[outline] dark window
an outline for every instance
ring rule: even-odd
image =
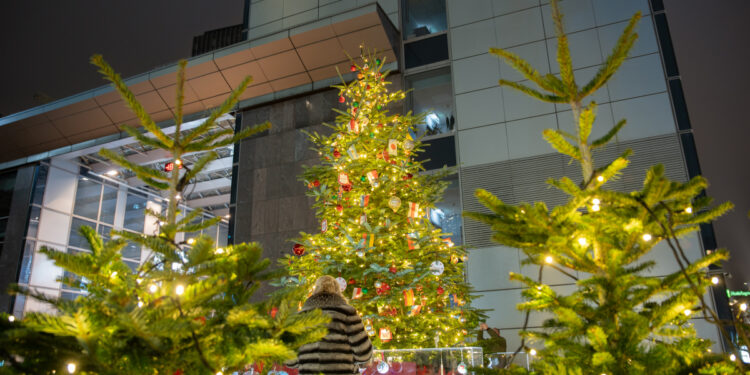
[[[453,174],[446,179],[449,184],[444,193],[441,201],[435,203],[435,209],[429,210],[429,218],[433,225],[441,229],[445,234],[449,234],[452,242],[456,245],[463,245],[461,230],[462,221],[458,178],[457,174]]]
[[[93,181],[87,177],[80,176],[78,182],[73,213],[76,215],[85,217],[94,220],[98,219],[99,206],[101,194],[102,186],[100,183]]]
[[[423,167],[427,170],[438,169],[444,167],[444,166],[451,167],[456,165],[456,153],[454,136],[449,136],[429,140],[422,143],[425,151],[417,155],[418,160],[422,162]]]
[[[70,246],[86,249],[90,249],[89,243],[86,239],[80,232],[80,228],[83,226],[88,226],[92,228],[96,228],[96,223],[77,218],[73,218],[68,243],[69,247]]]
[[[446,11],[446,7],[445,0],[402,0],[402,13],[403,35],[406,40],[447,30]]]
[[[408,69],[449,59],[448,48],[447,34],[442,34],[431,38],[423,39],[413,42],[404,44],[405,67]]]
[[[147,200],[145,196],[135,193],[131,191],[127,197],[124,221],[124,228],[130,230],[138,232],[143,232],[145,220],[145,212]]]

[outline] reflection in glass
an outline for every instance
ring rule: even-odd
[[[402,7],[402,18],[404,39],[406,40],[438,32],[445,31],[447,27],[445,0],[403,0]]]
[[[110,224],[114,223],[115,212],[117,201],[117,189],[104,185],[103,190],[101,208],[100,216],[99,220],[106,223]]]
[[[40,218],[41,208],[37,206],[32,206],[30,211],[29,222],[27,232],[27,237],[36,237],[38,232],[39,222]]]
[[[89,244],[85,237],[80,233],[80,228],[85,225],[92,228],[96,228],[96,223],[77,218],[73,218],[68,243],[69,247],[70,246],[86,249],[90,248]]]
[[[140,245],[130,242],[128,242],[126,246],[122,249],[122,257],[125,258],[136,260],[140,261],[141,253],[141,249]]]
[[[124,223],[124,228],[130,230],[138,232],[143,232],[144,229],[145,215],[144,211],[146,208],[147,199],[143,196],[134,194],[128,194],[126,204]]]
[[[45,189],[48,171],[48,166],[44,165],[39,165],[37,168],[34,185],[33,191],[32,202],[34,204],[41,205],[43,200],[44,191]]]
[[[436,203],[434,209],[429,211],[429,219],[436,227],[441,228],[443,232],[450,233],[451,240],[454,244],[459,245],[463,244],[461,230],[462,222],[460,202],[459,187],[457,175],[454,174],[446,179],[449,184],[443,195],[442,200]]]
[[[227,224],[223,223],[219,223],[219,230],[218,237],[217,246],[222,247],[227,245],[228,241],[228,228]]]
[[[417,137],[428,136],[450,132],[454,130],[455,119],[453,112],[453,107],[452,90],[450,72],[446,69],[439,69],[441,70],[432,71],[407,77],[407,87],[413,90],[409,95],[409,103],[414,113],[425,113],[425,121],[421,124],[417,125]]]
[[[20,270],[18,282],[22,284],[27,284],[29,283],[32,267],[33,257],[35,245],[35,241],[26,241],[23,255],[20,267]]]
[[[93,181],[87,177],[79,176],[78,184],[75,199],[74,214],[95,220],[98,218],[99,207],[102,185]]]

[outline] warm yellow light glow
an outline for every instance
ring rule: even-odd
[[[545,263],[550,264],[552,264],[554,262],[554,258],[553,257],[548,255],[548,256],[545,257]]]
[[[112,278],[113,278],[117,277],[118,273],[117,271],[113,271],[110,276]]]
[[[151,284],[149,287],[150,292],[155,293],[158,289],[158,288],[155,284]]]
[[[175,287],[175,292],[178,296],[183,294],[184,292],[184,286],[182,285],[177,285],[176,289]]]
[[[582,237],[580,237],[579,239],[578,237],[578,242],[581,246],[585,246],[587,245],[587,241],[586,238]]]
[[[189,245],[193,245],[195,243],[195,239],[193,238],[191,238],[187,240],[187,242]]]
[[[691,208],[690,206],[686,208],[685,211],[685,212],[689,214],[693,212],[692,206]]]
[[[717,276],[713,276],[711,279],[711,283],[715,285],[717,285],[719,282],[720,281],[718,277]]]
[[[137,278],[136,280],[137,284],[141,284],[142,281],[144,281],[140,278]]]
[[[113,177],[117,175],[118,175],[119,172],[116,170],[113,169],[108,171],[105,173],[109,176],[112,176]]]
[[[537,351],[536,350],[532,348],[529,352],[529,353],[531,356],[535,356],[537,353]]]
[[[729,358],[731,361],[735,361],[736,359],[736,355],[734,354],[730,354]]]
[[[649,241],[653,238],[652,237],[650,234],[646,233],[642,235],[642,239],[645,241]]]
[[[71,374],[75,373],[77,365],[74,363],[71,362],[67,364],[67,371]]]
[[[182,162],[180,159],[176,159],[175,162],[175,164],[179,166],[180,164],[181,166]]]
[[[223,254],[224,251],[223,248],[217,248],[215,251],[216,254]]]
[[[137,305],[138,305],[139,309],[140,308],[143,306],[143,302],[141,301],[139,301]]]
[[[600,200],[597,198],[593,198],[592,200],[592,204],[597,205],[601,204],[600,203]]]
[[[603,182],[604,181],[604,177],[600,175],[600,176],[597,177],[597,181],[599,182]]]
[[[739,307],[742,312],[743,310],[743,312],[747,310],[747,304],[745,303],[741,303]]]
[[[598,204],[594,204],[592,207],[592,211],[594,212],[598,212],[600,210],[600,206]]]
[[[15,316],[13,315],[9,315],[8,319],[11,323],[15,321]]]
[[[686,316],[690,316],[692,314],[692,310],[690,309],[685,309],[683,312],[684,315]]]

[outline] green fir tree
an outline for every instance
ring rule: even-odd
[[[319,233],[302,233],[294,246],[294,254],[283,260],[288,265],[290,277],[285,281],[309,291],[316,278],[326,274],[337,277],[345,294],[361,315],[375,347],[381,349],[451,346],[464,341],[468,328],[476,325],[478,314],[469,304],[472,297],[464,277],[465,249],[452,243],[449,233],[445,233],[430,222],[426,215],[440,198],[447,185],[444,179],[447,172],[427,175],[416,155],[423,151],[423,144],[411,134],[424,117],[407,114],[389,113],[388,106],[405,99],[404,91],[387,92],[387,73],[381,72],[384,62],[371,56],[361,56],[362,65],[352,65],[351,70],[357,73],[357,79],[337,87],[340,91],[340,102],[347,102],[348,110],[339,112],[331,135],[309,134],[322,162],[306,169],[301,177],[316,201],[314,205],[321,227]]]
[[[541,74],[518,56],[501,48],[490,50],[538,87],[502,80],[498,82],[546,102],[571,105],[576,135],[553,129],[544,130],[543,136],[553,148],[581,166],[581,177],[550,179],[548,184],[570,196],[566,204],[549,209],[543,202],[508,205],[486,190],[477,190],[476,197],[490,211],[465,213],[469,217],[491,225],[494,241],[520,250],[526,255],[525,263],[540,266],[538,279],[514,273],[509,276],[524,285],[522,311],[552,314],[538,331],[524,328],[520,333],[525,346],[527,340],[543,345],[532,365],[541,374],[666,374],[699,373],[733,373],[735,365],[707,352],[711,342],[698,338],[690,320],[690,315],[702,313],[707,319],[719,320],[702,299],[711,281],[706,272],[708,266],[726,259],[726,250],[716,250],[694,261],[686,257],[677,239],[699,230],[699,224],[711,221],[731,208],[729,202],[710,208],[710,199],[701,195],[708,183],[701,176],[684,183],[667,180],[662,165],[651,166],[640,191],[622,192],[611,190],[610,183],[623,173],[628,164],[629,150],[613,161],[600,166],[593,161],[594,152],[608,144],[625,124],[624,119],[598,140],[590,140],[597,107],[595,102],[584,103],[585,99],[607,83],[626,57],[637,36],[634,30],[641,14],[632,17],[611,54],[591,81],[582,86],[575,80],[568,43],[557,1],[553,0],[551,8],[557,36],[560,77]],[[661,278],[644,275],[655,263],[643,259],[660,241],[665,241],[673,251],[681,270]],[[576,283],[573,293],[563,294],[542,282],[542,272],[552,268]]]
[[[297,299],[269,299],[262,303],[250,303],[250,298],[261,283],[277,276],[269,270],[269,259],[261,259],[261,249],[257,243],[240,244],[218,248],[211,237],[194,235],[218,223],[220,218],[200,221],[201,210],[184,211],[179,203],[183,190],[205,166],[217,157],[216,149],[230,145],[269,127],[268,123],[235,132],[215,126],[215,120],[232,109],[251,80],[248,76],[225,102],[196,128],[181,130],[185,61],[179,63],[177,73],[177,99],[174,122],[177,130],[171,135],[166,134],[154,122],[119,76],[98,54],[90,60],[113,85],[140,120],[145,133],[134,127],[123,126],[124,130],[143,145],[166,151],[176,167],[170,173],[132,163],[122,155],[103,149],[101,155],[136,174],[147,185],[169,193],[165,213],[147,209],[145,213],[161,223],[159,233],[151,236],[113,230],[113,239],[105,243],[92,228],[82,227],[81,231],[90,245],[91,253],[69,254],[45,247],[41,251],[57,265],[75,276],[62,279],[64,283],[81,289],[85,293],[73,301],[48,297],[33,290],[17,287],[17,292],[49,303],[57,309],[58,314],[30,313],[3,332],[2,343],[14,343],[14,349],[5,348],[0,353],[18,373],[64,373],[68,364],[73,364],[81,374],[218,374],[241,370],[246,366],[279,363],[295,357],[298,346],[323,338],[328,318],[320,314],[295,315]],[[149,259],[132,271],[122,260],[121,250],[129,241],[150,250]],[[180,160],[186,153],[201,153],[202,157],[190,166]],[[35,344],[55,350],[35,353],[46,360],[28,358]],[[44,365],[32,371],[27,370],[35,361]]]

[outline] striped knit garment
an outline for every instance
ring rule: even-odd
[[[321,341],[304,345],[299,350],[297,360],[286,364],[290,367],[298,367],[299,375],[328,374],[350,375],[359,373],[356,364],[368,362],[372,355],[372,346],[361,319],[354,308],[341,296],[328,293],[319,293],[311,296],[304,304],[302,312],[318,309],[331,316],[331,321],[328,325],[328,333]]]

